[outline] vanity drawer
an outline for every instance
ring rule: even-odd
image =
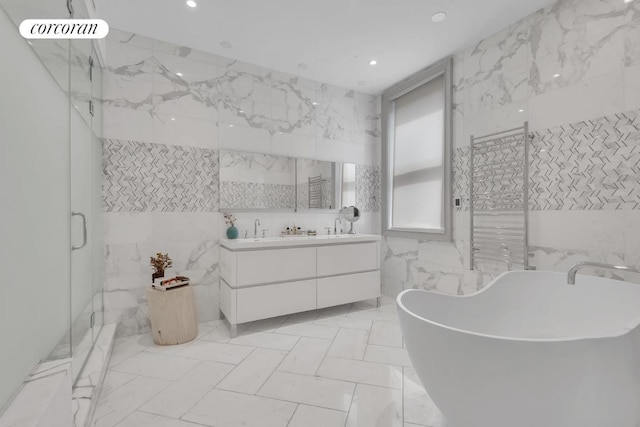
[[[317,308],[322,308],[380,297],[380,271],[369,272],[361,273],[323,278],[317,279]]]
[[[277,249],[237,252],[236,286],[241,286],[265,283],[282,282],[295,280],[312,278],[316,276],[316,248],[292,248],[290,249]]]
[[[365,271],[379,269],[378,242],[371,242],[369,243],[337,245],[333,246],[319,247],[317,251],[317,276],[325,276]]]
[[[292,282],[238,289],[237,292],[237,323],[241,323],[299,312],[316,309],[316,279],[311,280]]]

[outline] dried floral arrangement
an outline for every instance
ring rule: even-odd
[[[155,273],[158,274],[164,273],[164,271],[173,266],[172,261],[168,254],[163,254],[158,252],[155,257],[150,257],[150,264],[154,269]]]
[[[230,224],[231,226],[235,226],[234,225],[237,220],[234,215],[233,215],[229,213],[224,213],[224,217],[225,221],[226,224]]]

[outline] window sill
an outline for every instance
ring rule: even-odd
[[[451,242],[452,240],[451,236],[444,231],[432,231],[425,229],[404,229],[392,228],[383,231],[383,235],[386,236],[406,238],[409,238],[427,241],[438,241]]]

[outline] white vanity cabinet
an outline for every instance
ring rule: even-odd
[[[222,240],[220,260],[221,281],[220,286],[220,310],[230,323],[232,335],[236,335],[236,325],[241,323],[380,297],[380,236],[368,235],[340,235],[297,238],[277,238]]]

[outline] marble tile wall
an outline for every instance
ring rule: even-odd
[[[454,55],[454,113],[453,198],[461,200],[461,206],[454,208],[454,242],[446,243],[387,237],[384,242],[382,268],[384,293],[394,295],[405,288],[423,288],[451,294],[467,294],[480,289],[504,269],[497,266],[486,266],[480,271],[469,271],[468,159],[470,138],[520,126],[527,120],[534,137],[531,156],[530,264],[539,269],[565,271],[575,262],[586,259],[639,266],[638,247],[640,224],[637,195],[640,184],[638,180],[638,111],[640,102],[640,3],[614,0],[560,0]],[[639,281],[637,276],[627,280]]]
[[[108,62],[104,71],[103,136],[111,144],[105,152],[105,323],[119,322],[118,336],[140,333],[149,330],[145,290],[150,278],[149,257],[159,251],[168,252],[174,261],[175,272],[189,276],[195,285],[200,322],[218,318],[218,240],[227,228],[218,207],[218,197],[227,198],[228,189],[207,179],[216,176],[217,163],[211,160],[218,151],[231,150],[378,166],[380,161],[380,122],[378,97],[336,87],[187,48],[111,29],[106,43]],[[267,234],[272,235],[293,224],[319,230],[333,225],[336,213],[237,213],[239,232],[253,234],[255,219],[259,219]],[[379,210],[366,212],[356,226],[358,232],[379,232]],[[212,173],[195,173],[195,169]]]

